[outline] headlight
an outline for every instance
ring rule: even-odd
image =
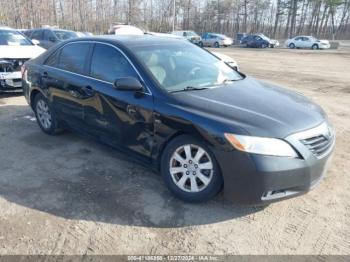
[[[232,146],[238,150],[243,151],[249,153],[273,156],[287,157],[296,158],[299,156],[294,149],[286,142],[280,139],[268,138],[248,136],[230,134],[225,132],[226,139],[230,142]]]

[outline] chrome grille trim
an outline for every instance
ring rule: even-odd
[[[322,158],[330,153],[335,143],[335,133],[330,125],[326,121],[320,125],[314,128],[298,133],[292,135],[293,139],[297,140],[311,152],[314,156],[318,158]]]

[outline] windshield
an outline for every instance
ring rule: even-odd
[[[260,34],[262,35],[258,35],[263,39],[268,41],[271,39],[269,38],[263,34]]]
[[[20,46],[23,46],[32,45],[31,41],[26,38],[25,36],[18,32],[13,30],[0,30],[0,45]]]
[[[141,46],[134,49],[136,55],[143,63],[161,86],[169,92],[179,91],[191,87],[191,89],[196,88],[212,88],[233,81],[242,80],[243,77],[223,62],[208,52],[194,45],[181,42],[170,44],[153,46]]]
[[[198,36],[195,32],[191,31],[187,31],[185,32],[187,36]]]
[[[63,40],[71,39],[73,38],[77,38],[80,36],[75,32],[69,31],[65,31],[55,30],[52,32],[54,32],[58,39]]]

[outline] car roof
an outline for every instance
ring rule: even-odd
[[[183,39],[158,36],[150,35],[146,34],[144,35],[105,35],[89,37],[85,37],[81,38],[68,40],[67,42],[86,41],[97,41],[113,43],[126,46],[129,47],[146,46],[164,44],[180,43],[184,43]]]

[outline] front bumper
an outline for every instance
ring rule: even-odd
[[[329,44],[320,44],[319,47],[321,49],[330,49],[331,47],[331,45]]]
[[[298,141],[300,140],[293,136],[285,139],[291,143],[300,154],[300,158],[291,158],[268,156],[244,153],[236,150],[231,152],[215,151],[224,179],[224,194],[225,198],[237,204],[250,205],[264,205],[305,194],[315,187],[321,181],[325,174],[328,166],[331,161],[333,151],[335,143],[335,136],[328,151],[321,157],[317,157],[307,148]]]
[[[1,72],[0,75],[0,91],[12,90],[21,89],[22,87],[21,73],[20,71],[16,72]]]

